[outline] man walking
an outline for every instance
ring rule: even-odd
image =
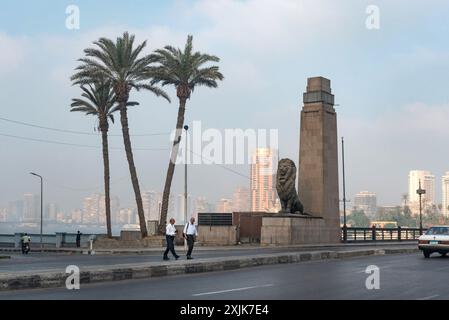
[[[177,231],[174,225],[175,223],[175,219],[171,218],[169,222],[170,222],[166,227],[166,239],[167,247],[164,253],[163,260],[169,260],[168,255],[169,250],[175,258],[177,261],[179,257],[176,253],[174,246],[174,241]]]
[[[81,244],[81,235],[80,231],[77,231],[76,240],[76,247],[79,248],[80,248]]]
[[[187,258],[188,260],[193,259],[191,256],[196,238],[198,235],[197,229],[194,223],[195,223],[195,218],[191,217],[190,221],[185,225],[183,235],[184,237],[187,241],[188,247]]]

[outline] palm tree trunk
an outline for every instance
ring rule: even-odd
[[[108,140],[108,131],[107,120],[101,119],[100,129],[102,134],[102,145],[104,168],[104,177],[105,199],[105,209],[107,229],[107,234],[108,238],[112,238],[111,210],[110,203],[110,172],[109,163]]]
[[[165,184],[162,201],[161,212],[158,230],[160,234],[164,234],[167,220],[168,207],[172,181],[173,179],[175,168],[175,164],[178,154],[181,138],[184,121],[186,98],[180,98],[180,104],[178,112],[176,127],[176,135],[173,144],[171,155],[167,172]]]
[[[131,179],[135,195],[136,202],[139,219],[142,238],[147,237],[148,235],[145,218],[140,189],[136,169],[134,162],[131,143],[129,132],[127,112],[126,103],[120,102],[120,113],[122,129],[123,136],[125,149],[130,171]]]

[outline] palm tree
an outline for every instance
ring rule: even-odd
[[[86,57],[78,60],[83,63],[75,69],[78,71],[70,78],[77,84],[84,84],[94,82],[96,79],[103,78],[111,82],[116,98],[120,115],[124,144],[137,206],[142,238],[148,235],[145,219],[139,183],[133,156],[132,147],[129,132],[127,109],[127,103],[129,99],[130,92],[133,88],[138,91],[142,89],[149,90],[157,96],[161,96],[170,101],[166,93],[159,88],[154,86],[149,83],[150,75],[150,67],[151,59],[150,55],[139,57],[146,45],[146,41],[134,48],[134,35],[129,35],[126,31],[122,37],[118,37],[115,42],[106,38],[101,38],[93,44],[97,47],[84,50]]]
[[[93,115],[98,117],[99,129],[102,136],[102,147],[104,167],[105,208],[106,214],[107,234],[110,239],[112,236],[111,215],[110,206],[110,178],[109,159],[108,140],[109,120],[114,122],[113,113],[118,110],[117,107],[114,107],[115,101],[115,95],[109,82],[98,82],[85,86],[81,86],[83,99],[72,99],[71,112],[83,112],[87,115]]]
[[[211,55],[193,51],[192,41],[193,37],[189,34],[184,50],[177,49],[171,46],[167,46],[162,49],[156,50],[152,56],[153,61],[159,65],[150,68],[153,79],[151,85],[159,83],[163,86],[168,85],[174,85],[176,89],[179,105],[176,127],[176,135],[173,143],[171,155],[167,172],[163,195],[160,220],[159,225],[159,232],[163,234],[166,223],[168,207],[171,186],[175,168],[175,163],[178,153],[181,140],[181,136],[184,120],[186,101],[190,98],[191,94],[196,86],[204,86],[212,88],[217,88],[217,80],[223,80],[223,76],[219,71],[219,66],[203,66],[207,63],[212,62],[219,62],[219,58]]]

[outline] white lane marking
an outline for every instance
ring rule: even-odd
[[[436,295],[426,296],[428,297],[419,298],[416,300],[430,300],[439,296],[437,293]]]
[[[257,286],[245,287],[232,289],[217,291],[201,293],[193,294],[193,296],[200,296],[217,294],[226,293],[228,292],[241,291],[259,288],[271,287],[274,285],[272,284],[267,284],[265,285]]]

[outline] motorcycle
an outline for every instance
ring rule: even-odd
[[[28,254],[30,251],[30,244],[28,243],[24,244],[22,246],[22,253],[24,254]]]

